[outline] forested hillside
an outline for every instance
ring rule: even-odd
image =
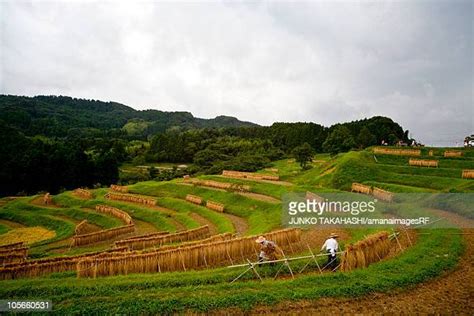
[[[165,112],[157,110],[150,110],[138,111],[125,105],[114,102],[105,102],[94,100],[79,99],[62,96],[47,96],[25,97],[6,95],[0,95],[0,103],[1,119],[9,125],[17,128],[27,135],[41,135],[59,137],[81,133],[87,135],[107,130],[116,129],[126,133],[128,124],[128,130],[131,130],[134,137],[145,137],[158,132],[162,132],[172,127],[181,128],[195,128],[241,126],[256,126],[256,124],[240,121],[232,117],[220,116],[213,119],[205,119],[195,118],[190,112]],[[138,129],[133,129],[134,125],[142,127]]]
[[[377,117],[326,127],[313,122],[285,123],[275,123],[270,126],[260,126],[231,117],[221,116],[211,119],[200,119],[187,112],[164,112],[156,110],[138,111],[119,103],[51,96],[24,97],[0,95],[0,132],[2,136],[0,143],[0,195],[31,194],[41,191],[57,192],[63,189],[109,184],[119,182],[127,183],[150,179],[170,179],[186,173],[218,173],[225,169],[245,171],[255,171],[268,165],[271,161],[295,155],[304,156],[319,152],[335,154],[353,149],[360,149],[377,144],[384,140],[391,145],[400,140],[407,142],[407,133],[400,125],[385,117]],[[123,163],[142,165],[161,163],[188,163],[189,169],[178,172],[174,170],[161,175],[159,170],[150,170],[145,178],[120,177],[119,168]]]

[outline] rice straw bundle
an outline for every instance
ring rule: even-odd
[[[78,188],[73,191],[73,192],[75,195],[84,199],[92,199],[93,197],[92,193],[90,191],[80,188]]]
[[[414,159],[409,159],[409,165],[411,166],[430,167],[438,167],[438,161],[436,160],[432,160]]]
[[[159,235],[148,237],[141,238],[120,240],[115,242],[115,246],[119,247],[126,246],[133,250],[136,249],[143,249],[149,247],[155,247],[163,245],[168,243],[188,241],[192,240],[205,238],[209,236],[210,232],[209,227],[206,225],[195,229],[193,229],[179,232],[171,234]]]
[[[87,225],[88,221],[86,220],[84,220],[75,226],[75,233],[76,235],[80,235],[86,233],[87,229]]]
[[[206,207],[209,209],[214,210],[220,212],[224,212],[225,206],[224,204],[208,200],[206,203]]]
[[[392,202],[394,197],[393,193],[390,192],[376,187],[373,187],[372,194],[375,197],[380,200],[388,202]]]
[[[474,177],[474,170],[472,169],[466,169],[464,170],[463,170],[462,174],[462,178],[463,178],[470,179],[468,178],[473,179]]]
[[[12,249],[26,247],[26,243],[24,242],[15,242],[17,243],[13,243],[0,246],[0,251],[2,251]]]
[[[135,231],[135,227],[133,223],[129,225],[127,225],[108,229],[90,233],[86,234],[73,236],[72,246],[80,246],[98,242],[101,241],[112,239],[118,236],[125,234],[131,233]]]
[[[250,191],[250,186],[241,184],[231,183],[222,182],[210,180],[190,179],[189,179],[185,181],[196,186],[201,186],[214,188],[232,191]]]
[[[351,190],[351,192],[354,192],[366,194],[370,195],[372,192],[372,188],[369,186],[358,183],[352,183]]]
[[[43,197],[43,204],[47,205],[52,204],[52,200],[51,196],[49,192],[47,192]]]
[[[112,191],[114,191],[122,193],[128,193],[128,187],[124,186],[121,186],[112,184],[110,187]]]
[[[226,177],[236,178],[240,178],[256,180],[269,180],[278,181],[280,176],[276,175],[260,174],[256,173],[246,172],[233,171],[229,170],[223,170],[222,175]]]
[[[410,156],[420,156],[421,154],[421,150],[417,149],[401,149],[385,148],[377,147],[372,150],[376,154],[386,154],[391,155]]]
[[[139,239],[144,238],[159,236],[161,236],[165,235],[170,234],[169,232],[165,231],[159,231],[161,232],[156,232],[139,235],[138,235],[128,238],[120,240],[121,241],[127,240],[127,241]]]
[[[123,194],[112,192],[110,192],[105,195],[106,199],[123,201],[137,203],[155,206],[156,204],[156,199],[141,196],[137,195],[127,194]]]
[[[444,157],[460,157],[464,154],[463,153],[462,151],[450,150],[446,150],[444,153]]]
[[[202,204],[202,198],[198,196],[189,194],[186,195],[186,200],[190,202],[195,204],[200,205]]]
[[[117,208],[106,205],[96,205],[95,210],[101,213],[102,213],[111,215],[123,221],[126,225],[130,225],[134,223],[133,222],[132,218],[129,214],[124,211]]]
[[[70,256],[24,261],[20,263],[5,264],[3,268],[0,268],[0,280],[15,279],[23,277],[35,277],[51,273],[70,271],[75,270],[77,261],[89,257],[99,257],[125,251],[128,251],[128,248],[117,248],[99,252],[89,253],[74,256]]]
[[[228,239],[215,242],[198,243],[190,245],[185,245],[176,248],[160,250],[146,253],[102,258],[87,258],[77,263],[77,269],[78,277],[92,277],[133,273],[146,273],[170,271],[180,271],[220,266],[234,262],[244,261],[246,258],[255,256],[256,246],[255,240],[256,236],[250,236],[248,237]],[[292,243],[300,242],[301,235],[301,231],[297,229],[286,229],[266,234],[267,239],[275,241],[280,248],[290,251]]]
[[[390,247],[391,245],[388,232],[383,231],[371,235],[362,240],[359,241],[352,245],[348,246],[341,257],[341,271],[350,271],[356,268],[361,268],[366,267],[372,263],[379,261],[385,257],[390,251]]]

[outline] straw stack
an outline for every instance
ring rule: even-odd
[[[231,183],[222,182],[210,180],[203,180],[191,178],[187,178],[189,179],[185,179],[185,182],[190,183],[196,186],[201,186],[214,188],[232,191],[239,191],[243,192],[250,191],[250,186],[246,185]]]
[[[372,150],[376,154],[386,154],[391,155],[410,156],[421,156],[421,150],[417,149],[403,149],[385,148],[377,147]]]
[[[260,174],[248,172],[243,172],[228,170],[223,170],[222,175],[226,177],[237,178],[249,179],[256,180],[269,180],[278,181],[280,176],[276,175]]]
[[[141,196],[137,195],[127,194],[123,194],[111,192],[110,192],[105,195],[106,199],[123,201],[137,203],[154,206],[156,205],[156,199]]]
[[[118,236],[125,234],[131,233],[135,231],[135,227],[133,223],[129,225],[127,225],[108,229],[90,233],[86,234],[73,236],[72,246],[81,246],[90,244],[106,240],[112,239]]]
[[[84,234],[87,232],[87,225],[88,221],[86,220],[84,220],[75,226],[75,235],[79,235]]]
[[[462,157],[463,153],[462,151],[450,150],[446,150],[444,153],[444,157]]]
[[[92,199],[93,197],[92,193],[90,191],[80,188],[78,188],[73,191],[73,192],[75,195],[80,197],[84,199]]]
[[[391,246],[388,232],[382,231],[369,236],[362,240],[361,240],[354,244],[348,246],[342,255],[341,264],[341,271],[350,271],[357,268],[363,268],[368,266],[372,263],[382,260],[390,251],[390,246]]]
[[[98,212],[110,215],[115,217],[123,221],[126,225],[130,225],[134,223],[133,222],[132,218],[129,214],[124,211],[117,208],[106,205],[96,205],[95,209]]]
[[[463,170],[462,174],[462,178],[470,179],[474,179],[474,169],[465,169],[467,170]]]
[[[141,238],[120,240],[115,242],[115,247],[121,247],[126,246],[133,250],[146,248],[151,247],[158,247],[164,244],[194,240],[209,237],[210,233],[209,227],[206,225],[198,228],[175,233],[171,234],[161,235],[154,236]]]
[[[99,252],[89,253],[73,256],[69,256],[26,261],[21,263],[7,264],[2,268],[0,268],[0,280],[15,279],[25,277],[35,277],[51,273],[70,271],[75,270],[78,261],[87,258],[111,255],[121,252],[128,251],[128,248],[125,247],[121,248],[117,248]]]
[[[199,205],[201,205],[203,200],[202,199],[201,197],[195,195],[187,194],[186,196],[186,200],[192,203]]]
[[[0,265],[4,265],[12,263],[22,262],[26,260],[28,253],[28,247],[17,247],[19,248],[4,249],[0,250]]]
[[[128,187],[124,186],[121,186],[112,184],[110,187],[112,191],[123,193],[128,193]]]
[[[374,197],[380,200],[388,202],[392,202],[393,200],[394,194],[388,191],[375,187],[373,187],[372,194]]]
[[[372,194],[372,190],[371,186],[364,185],[359,183],[352,183],[351,190],[351,192],[355,192],[359,193],[368,194],[368,195]]]
[[[26,243],[24,242],[16,242],[18,243],[13,243],[0,246],[0,251],[8,250],[9,249],[13,249],[17,248],[26,247]]]
[[[43,202],[45,205],[49,205],[52,204],[52,200],[51,196],[49,192],[47,192],[43,197]]]
[[[221,266],[238,262],[244,262],[247,258],[256,256],[258,251],[257,245],[255,241],[256,236],[248,236],[250,237],[238,238],[209,243],[190,245],[168,250],[110,258],[94,258],[81,260],[77,264],[77,269],[78,277],[93,277],[135,273],[152,273],[170,271],[184,271],[192,269],[197,269]],[[287,252],[291,251],[291,244],[300,242],[301,236],[301,231],[297,229],[287,229],[265,234],[266,238],[276,242],[280,248]]]
[[[214,210],[220,212],[224,212],[225,206],[224,204],[208,200],[206,203],[206,207],[209,209]]]
[[[414,159],[409,159],[409,165],[411,166],[430,167],[438,167],[438,161],[436,160],[432,160]]]

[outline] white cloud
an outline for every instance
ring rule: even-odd
[[[390,116],[412,131],[414,136],[434,144],[440,144],[449,138],[451,142],[473,132],[472,29],[472,2],[394,2],[374,3],[339,2],[249,3],[207,2],[179,3],[142,1],[137,3],[93,1],[55,2],[21,2],[5,1],[0,4],[2,25],[1,46],[0,92],[21,95],[58,94],[121,102],[139,109],[186,110],[197,116],[208,117],[224,114],[263,124],[270,124],[275,121],[312,121],[328,125],[338,122],[378,115]]]

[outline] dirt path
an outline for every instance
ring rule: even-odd
[[[249,226],[246,220],[242,218],[235,215],[230,214],[226,213],[223,213],[232,223],[235,229],[235,230],[239,236],[244,236],[247,231],[248,231],[249,227]]]
[[[270,196],[256,193],[250,192],[238,192],[237,194],[256,200],[262,201],[274,204],[278,204],[282,201],[278,199]]]
[[[202,226],[207,225],[209,226],[210,233],[211,235],[215,235],[219,233],[216,226],[212,222],[207,219],[196,213],[191,212],[190,211],[189,216],[197,222]]]
[[[384,313],[395,314],[433,314],[472,315],[474,311],[474,228],[464,228],[463,232],[466,246],[465,252],[455,270],[447,272],[441,276],[407,290],[401,290],[390,293],[374,293],[368,296],[357,299],[347,299],[325,298],[312,301],[293,302],[287,301],[272,307],[264,306],[258,307],[251,312],[252,315],[270,314],[274,315],[315,314],[380,314]],[[473,225],[474,221],[446,211],[436,210],[448,220],[454,223],[458,223]]]

